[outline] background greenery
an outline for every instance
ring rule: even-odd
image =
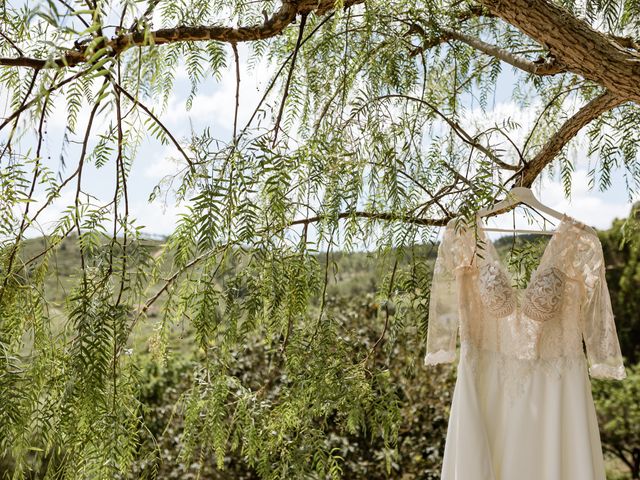
[[[333,329],[320,328],[318,333],[330,347],[319,359],[303,356],[304,345],[295,345],[291,355],[300,357],[284,369],[267,342],[259,336],[248,335],[242,349],[229,352],[228,375],[215,393],[220,403],[193,397],[194,385],[202,371],[197,366],[207,351],[198,346],[198,332],[189,324],[175,324],[169,334],[180,340],[175,349],[158,353],[149,338],[162,324],[160,313],[166,305],[154,305],[144,326],[131,342],[131,393],[138,416],[129,427],[137,430],[137,445],[131,452],[129,478],[224,479],[257,479],[277,466],[273,463],[264,464],[251,448],[252,442],[277,446],[270,454],[300,456],[302,460],[325,470],[307,474],[312,478],[386,479],[438,479],[455,376],[455,365],[423,366],[429,281],[437,245],[414,246],[397,265],[396,303],[383,303],[375,296],[383,280],[377,272],[381,260],[373,253],[348,253],[317,254],[319,265],[330,265],[330,280],[326,293],[326,310]],[[624,381],[591,380],[610,479],[637,479],[640,459],[640,315],[640,243],[620,245],[622,227],[638,229],[631,237],[640,238],[640,204],[634,222],[615,221],[610,229],[600,232],[607,264],[607,277],[628,375]],[[61,309],[70,293],[73,276],[79,273],[79,257],[75,238],[65,239],[51,259],[53,267],[44,284],[50,309]],[[547,240],[547,236],[521,235],[501,239],[495,244],[513,270],[521,265],[524,276],[534,268],[538,255]],[[55,478],[65,464],[65,449],[56,449],[44,458],[28,454],[28,478]],[[349,367],[359,363],[379,338],[388,314],[388,332],[371,360],[373,380],[365,385]],[[301,373],[315,370],[311,362],[321,363],[311,391],[300,392]],[[287,410],[283,398],[305,403],[308,418],[294,418]],[[233,425],[238,421],[255,422],[252,439],[242,438]],[[184,426],[190,422],[205,422],[206,437],[193,437]],[[242,405],[242,388],[258,391],[258,406]],[[41,251],[43,238],[28,241],[23,256]],[[319,443],[312,448],[299,441],[296,426]],[[4,456],[0,468],[7,476],[15,467],[15,458]],[[407,301],[406,291],[423,289],[423,300]],[[143,246],[151,258],[162,245],[148,240]],[[252,416],[252,408],[274,410],[273,417]],[[359,406],[345,415],[341,402],[357,402]],[[66,320],[61,312],[56,330],[63,333]],[[281,471],[281,478],[301,478],[298,473]],[[318,309],[321,298],[311,297],[312,313]],[[374,429],[387,424],[393,432],[381,434]],[[226,402],[239,404],[234,411],[220,406]],[[367,418],[383,411],[389,418]],[[327,452],[327,457],[318,457],[317,451]]]

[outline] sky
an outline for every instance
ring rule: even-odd
[[[184,69],[178,69],[173,93],[170,98],[168,108],[159,118],[179,140],[188,137],[192,130],[199,132],[206,127],[210,128],[214,137],[227,141],[231,138],[235,103],[235,72],[229,69],[218,83],[213,77],[203,82],[191,109],[187,111],[186,102],[190,89],[190,82]],[[162,178],[179,170],[180,162],[185,163],[174,145],[161,145],[155,138],[144,139],[129,175],[128,184],[135,187],[129,190],[130,213],[149,235],[167,235],[173,231],[178,215],[186,212],[184,205],[177,205],[173,202],[164,202],[159,199],[150,204],[148,200],[154,187]],[[245,57],[242,62],[239,125],[245,125],[258,102],[269,79],[269,67],[263,63],[250,70],[246,61],[247,49],[241,45],[238,52]],[[56,172],[60,166],[60,155],[67,115],[67,104],[58,100],[47,126],[44,145],[45,163]],[[113,195],[114,166],[112,162],[99,170],[89,163],[83,172],[83,191],[90,192],[101,200],[110,199]],[[66,206],[73,204],[75,196],[75,187],[71,186],[64,190],[55,204],[41,215],[40,228],[44,231],[50,229]],[[78,116],[76,133],[83,134],[92,105],[83,105]],[[66,149],[67,163],[75,168],[80,150],[79,145],[68,145]],[[34,137],[30,135],[22,143],[22,152],[34,146]],[[105,123],[97,122],[92,131],[99,132],[104,130]],[[37,191],[35,195],[44,198],[44,191]],[[30,231],[29,235],[40,235],[40,231]],[[71,173],[72,169],[68,167],[66,173]]]
[[[603,229],[609,227],[613,219],[628,216],[632,202],[640,198],[628,198],[621,171],[614,172],[612,187],[604,192],[589,189],[587,175],[590,163],[582,144],[569,153],[569,158],[575,159],[575,170],[572,176],[572,193],[570,198],[565,198],[560,178],[543,178],[532,190],[542,203],[592,226]],[[167,111],[161,117],[162,121],[180,138],[188,135],[190,130],[200,131],[209,126],[215,137],[227,140],[231,137],[235,104],[235,74],[231,61],[230,66],[218,82],[215,78],[207,79],[201,86],[192,108],[188,111],[185,104],[189,91],[189,81],[184,71],[179,71]],[[153,137],[144,141],[129,176],[131,214],[149,235],[167,235],[174,229],[178,216],[186,211],[184,206],[171,201],[166,204],[159,200],[149,204],[148,198],[153,188],[164,176],[175,172],[177,168],[174,160],[178,155],[174,147],[160,145]],[[511,68],[507,66],[499,81],[493,109],[488,118],[478,109],[472,109],[467,116],[468,127],[485,124],[489,121],[499,121],[510,115],[524,125],[534,122],[534,109],[523,110],[509,98],[514,77]],[[243,126],[255,108],[269,80],[271,68],[263,62],[252,68],[247,63],[248,49],[242,44],[239,49],[241,61],[241,84],[239,125]],[[53,116],[48,122],[45,140],[45,155],[51,156],[46,163],[57,171],[66,116],[66,103],[57,101]],[[83,188],[103,200],[113,196],[113,163],[100,170],[90,165],[84,173]],[[40,226],[46,232],[54,224],[62,209],[72,204],[75,194],[74,188],[67,188],[52,208],[42,214]],[[486,222],[491,226],[511,228],[513,218],[511,214],[503,214]],[[68,164],[75,165],[80,146],[69,145],[67,149]],[[80,113],[77,130],[82,133],[91,105],[85,105]],[[30,236],[40,235],[40,231],[29,231]],[[525,219],[523,213],[516,213],[517,218]],[[496,238],[503,234],[495,233],[492,237]],[[36,192],[43,198],[44,192]],[[24,149],[30,142],[25,141]]]

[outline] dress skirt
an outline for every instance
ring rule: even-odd
[[[601,443],[586,361],[583,356],[556,362],[528,361],[525,369],[514,368],[515,364],[502,354],[488,350],[474,349],[474,356],[468,356],[466,350],[460,355],[448,426],[441,480],[606,480]]]

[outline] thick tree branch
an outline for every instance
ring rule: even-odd
[[[160,45],[170,43],[190,41],[208,41],[212,40],[230,43],[254,41],[273,37],[283,32],[288,25],[295,21],[297,15],[307,15],[313,12],[320,16],[333,9],[335,2],[331,0],[284,0],[279,8],[272,16],[265,19],[264,23],[242,27],[210,26],[182,26],[173,28],[161,29],[150,32],[141,31],[125,33],[114,37],[96,48],[106,47],[110,56],[116,56],[134,46]],[[26,57],[0,58],[0,65],[38,68],[74,66],[88,61],[91,55],[82,50],[74,50],[67,51],[64,56],[49,60]],[[363,2],[365,0],[344,0],[344,9]]]
[[[521,185],[529,188],[541,172],[557,155],[568,142],[577,135],[582,128],[605,112],[610,110],[618,106],[627,100],[617,95],[607,91],[590,101],[563,124],[561,128],[557,131],[537,154],[534,158],[529,161],[518,176],[517,185]]]
[[[554,57],[570,71],[597,83],[618,96],[640,103],[640,53],[624,47],[614,39],[590,27],[586,22],[582,21],[566,10],[549,0],[480,0],[491,12],[547,48]]]
[[[559,73],[564,72],[566,67],[558,62],[553,56],[550,61],[538,63],[530,61],[515,54],[509,51],[488,43],[478,38],[459,32],[449,29],[443,29],[443,33],[449,38],[457,40],[462,42],[486,54],[497,58],[513,66],[531,74],[542,75],[553,75]]]

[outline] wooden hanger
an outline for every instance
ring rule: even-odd
[[[569,216],[551,208],[543,204],[536,198],[531,189],[524,187],[514,187],[507,193],[507,197],[490,208],[486,208],[480,209],[477,213],[478,218],[496,213],[500,213],[508,208],[518,204],[523,203],[537,210],[547,213],[561,221],[565,216],[570,218]],[[546,234],[552,235],[556,230],[539,230],[517,229],[505,229],[489,227],[483,227],[483,230],[512,233],[515,232],[527,233]],[[587,225],[584,226],[595,234],[593,229]]]

